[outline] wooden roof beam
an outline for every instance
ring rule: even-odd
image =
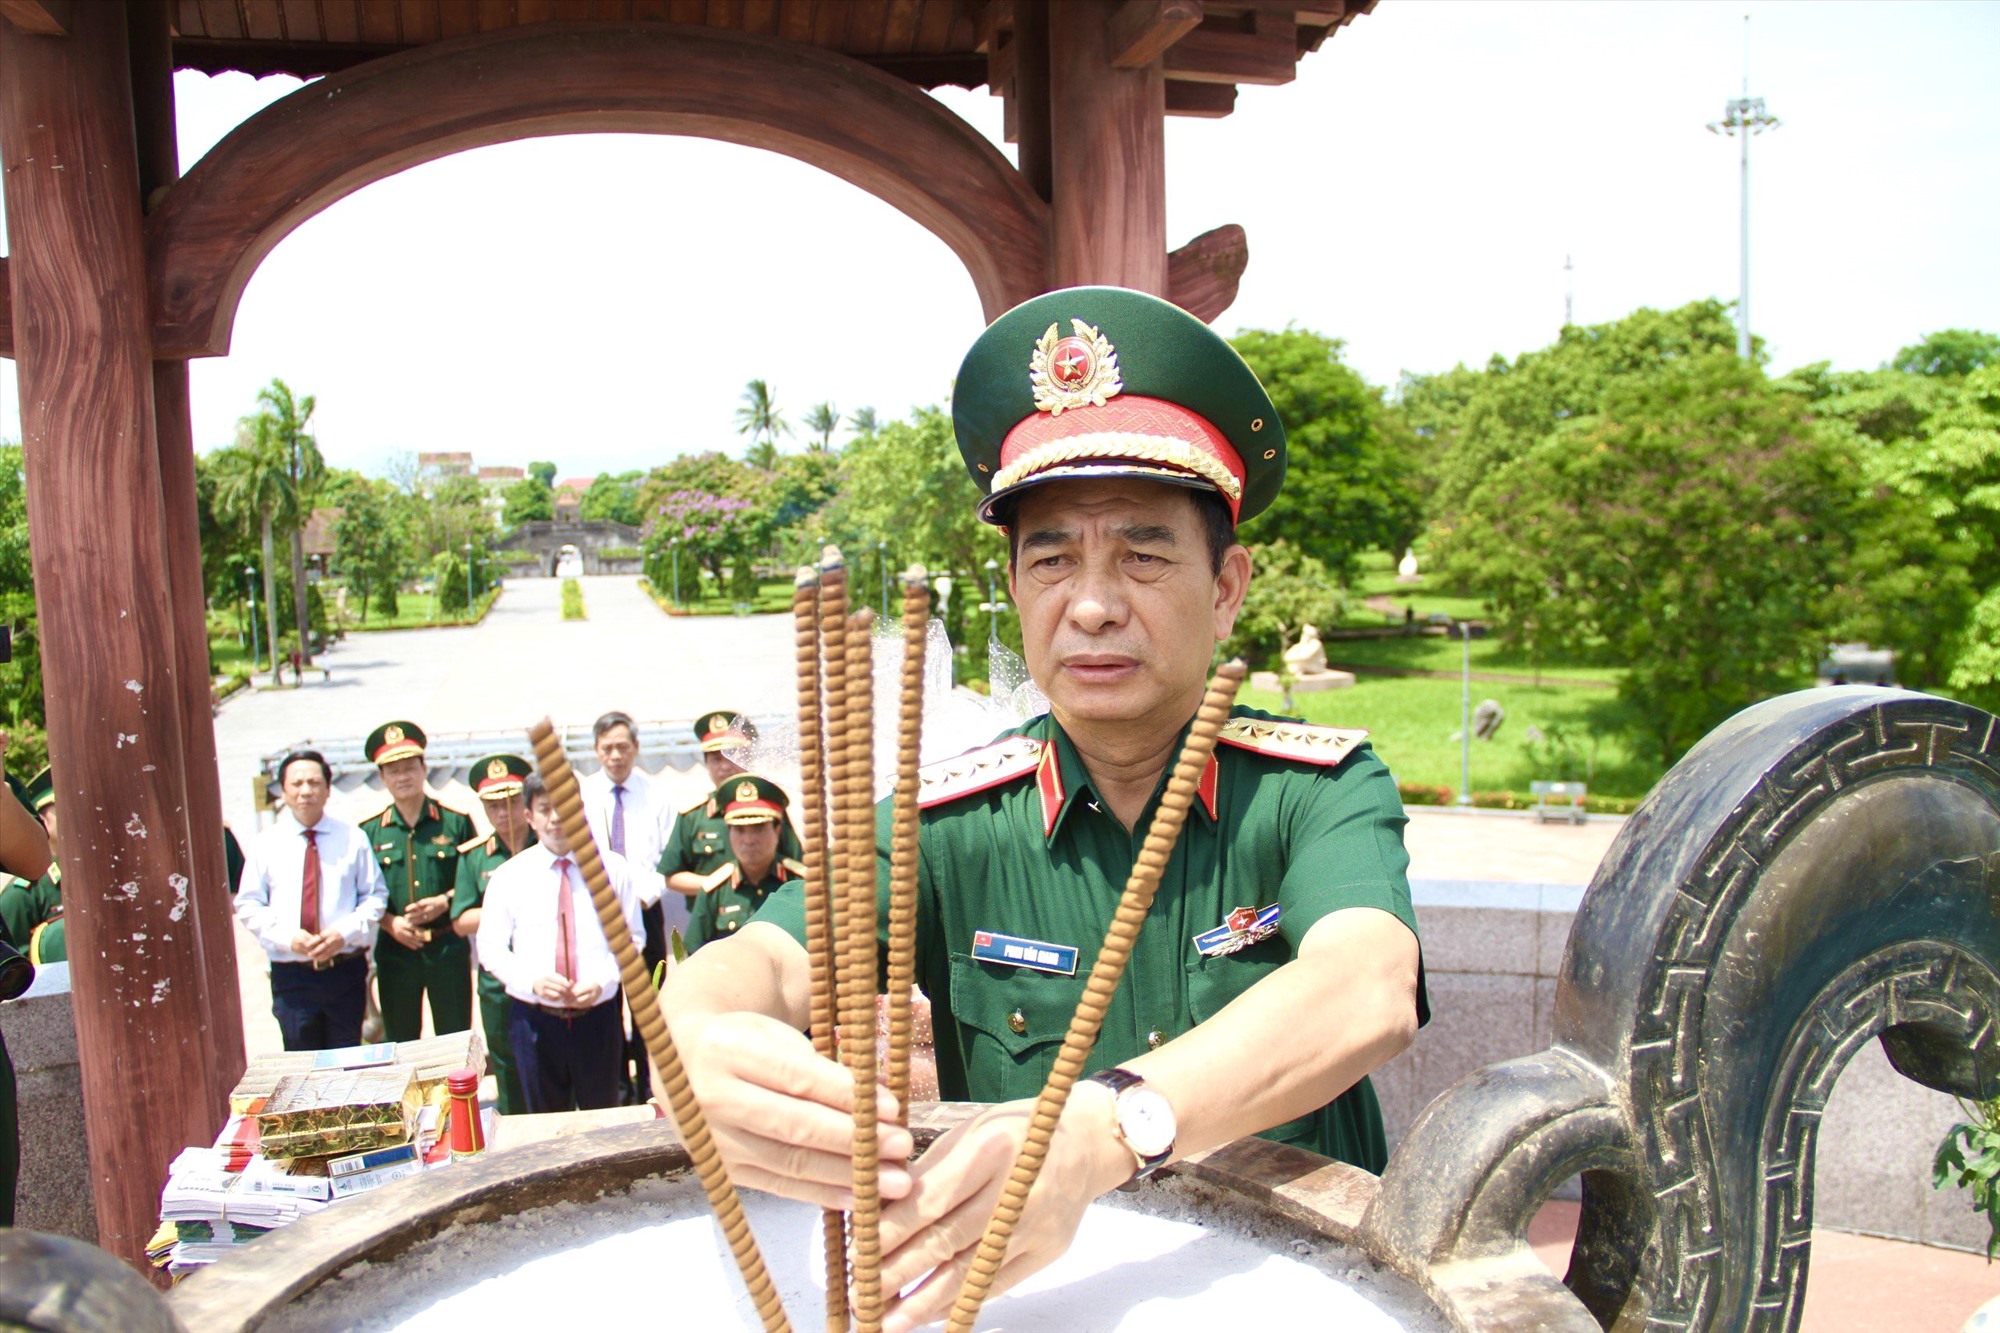
[[[45,36],[66,36],[70,30],[72,17],[72,0],[0,0],[0,15],[18,29],[26,33]]]
[[[1169,78],[1165,83],[1166,114],[1194,118],[1222,118],[1232,113],[1236,103],[1237,91],[1235,84],[1198,82]]]
[[[1126,0],[1109,17],[1111,61],[1114,67],[1130,69],[1144,68],[1201,23],[1205,13],[1202,0]]]
[[[1164,67],[1170,79],[1201,82],[1273,85],[1291,82],[1296,75],[1298,26],[1293,18],[1258,12],[1235,18],[1211,16],[1164,52]]]

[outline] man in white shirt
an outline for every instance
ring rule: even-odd
[[[359,1045],[367,990],[366,955],[387,905],[387,890],[367,840],[355,826],[324,814],[331,787],[331,768],[318,752],[305,750],[286,755],[278,773],[286,809],[274,825],[250,840],[235,900],[236,915],[269,955],[272,1005],[287,1050],[320,1050]]]
[[[511,1000],[509,1034],[523,1095],[530,1114],[611,1107],[619,1104],[623,1037],[617,964],[540,774],[530,772],[524,780],[523,798],[537,842],[491,874],[476,937],[480,962],[502,982]],[[636,945],[644,947],[644,925],[625,859],[601,846],[598,852]]]
[[[588,819],[599,850],[610,850],[625,858],[641,905],[646,940],[644,955],[649,972],[665,960],[671,931],[686,932],[690,918],[690,900],[680,893],[666,893],[666,878],[656,868],[672,817],[663,798],[665,789],[637,766],[639,747],[635,721],[624,712],[612,710],[593,723],[593,747],[602,767],[578,781]],[[621,1070],[628,1102],[641,1105],[651,1095],[649,1070],[644,1046],[634,1022],[628,1024]]]

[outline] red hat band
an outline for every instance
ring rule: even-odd
[[[1222,432],[1201,416],[1170,401],[1123,393],[1105,404],[1073,407],[1058,414],[1039,411],[1019,422],[1004,438],[991,487],[993,495],[1051,469],[1098,463],[1127,462],[1197,478],[1214,487],[1227,500],[1233,520],[1240,508],[1246,471],[1241,457]]]

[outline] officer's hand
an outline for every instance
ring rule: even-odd
[[[949,1314],[1026,1134],[1034,1104],[1027,1100],[996,1105],[938,1140],[912,1170],[913,1186],[907,1197],[884,1210],[881,1232],[882,1286],[886,1302],[885,1333],[903,1333]],[[1111,1095],[1098,1084],[1079,1083],[1071,1096],[991,1290],[996,1296],[1058,1258],[1069,1247],[1088,1204],[1130,1177],[1135,1163],[1131,1153],[1115,1137]],[[923,1278],[922,1284],[899,1300],[893,1295]]]
[[[603,995],[603,987],[597,983],[578,984],[572,989],[573,1005],[582,1008],[593,1007]]]
[[[442,912],[445,900],[434,896],[419,899],[412,903],[403,916],[412,924],[420,927],[426,925],[435,919]]]
[[[748,1011],[679,1019],[673,1029],[692,1087],[737,1184],[828,1207],[847,1208],[852,1205],[853,1077],[838,1063],[817,1055],[808,1037],[777,1019]],[[908,1129],[892,1122],[897,1114],[891,1093],[877,1087],[879,1186],[883,1200],[899,1199],[911,1189],[907,1165],[913,1145]]]
[[[290,942],[290,952],[317,960],[319,936],[301,929],[295,932]]]
[[[547,1004],[562,1007],[572,1006],[574,1002],[574,991],[571,983],[560,975],[548,974],[537,979],[532,988],[535,994]]]
[[[385,918],[385,925],[387,932],[396,943],[408,949],[417,949],[422,947],[424,940],[421,932],[404,915],[392,913]]]
[[[345,937],[338,930],[328,929],[311,938],[309,953],[313,961],[324,961],[332,959],[342,951],[346,943]]]

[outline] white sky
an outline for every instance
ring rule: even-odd
[[[645,467],[691,449],[743,447],[731,418],[747,379],[766,378],[794,426],[815,401],[895,415],[944,398],[959,359],[984,322],[969,280],[945,245],[885,203],[793,159],[709,141],[624,135],[535,140],[471,152],[405,172],[341,201],[281,242],[248,285],[230,357],[194,363],[195,440],[203,450],[225,443],[272,375],[319,397],[318,434],[330,462],[374,472],[399,450],[470,449],[481,464],[554,458],[563,476]],[[1347,340],[1349,361],[1374,383],[1547,344],[1562,322],[1565,254],[1574,255],[1575,318],[1587,323],[1737,290],[1737,144],[1703,130],[1741,86],[1744,4],[1385,0],[1302,62],[1293,85],[1242,89],[1232,117],[1167,122],[1169,246],[1228,221],[1247,227],[1251,266],[1221,329],[1301,325]],[[2000,4],[1757,3],[1752,5],[1752,89],[1785,124],[1753,147],[1753,317],[1780,369],[1824,358],[1843,368],[1872,368],[1926,331],[1957,325],[2000,330],[2000,176],[1992,127],[2000,121]],[[240,120],[298,84],[182,73],[177,77],[183,169]],[[941,90],[941,100],[997,142],[1002,104],[984,91]],[[0,422],[12,434],[17,397],[8,386]]]

